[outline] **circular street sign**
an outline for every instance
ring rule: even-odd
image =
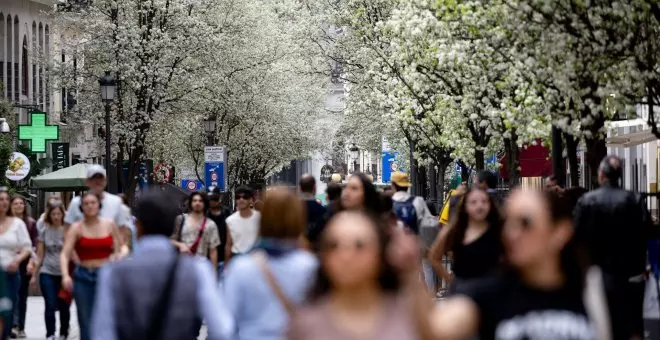
[[[187,189],[190,191],[196,191],[197,187],[197,186],[196,182],[192,181],[189,181],[187,185]]]
[[[218,180],[218,176],[216,172],[212,172],[211,175],[211,179],[212,181],[216,181]]]
[[[13,152],[10,158],[7,170],[6,171],[6,177],[10,180],[15,181],[19,181],[23,179],[28,176],[30,169],[30,163],[28,158],[24,154],[17,152]]]

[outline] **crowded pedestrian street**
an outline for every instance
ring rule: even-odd
[[[587,1],[569,0],[505,0],[483,1],[394,0],[0,0],[0,340],[660,340],[660,5],[660,0]]]

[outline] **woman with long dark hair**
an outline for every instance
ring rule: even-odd
[[[554,339],[591,340],[608,340],[612,338],[602,277],[598,268],[589,268],[576,251],[573,239],[572,214],[569,201],[553,193],[516,191],[508,199],[506,206],[506,221],[502,231],[505,253],[506,271],[489,279],[478,280],[459,288],[457,294],[447,299],[432,314],[430,323],[436,336],[440,339],[464,339],[478,334],[480,340],[499,339],[518,339],[537,340]]]
[[[13,217],[11,213],[10,201],[10,197],[5,187],[0,190],[0,264],[3,268],[6,274],[10,299],[12,304],[12,310],[8,318],[4,320],[2,336],[2,340],[7,339],[12,330],[14,314],[18,307],[18,301],[17,301],[20,285],[20,276],[19,272],[20,266],[30,256],[32,244],[25,224],[21,218]]]
[[[297,312],[291,325],[289,336],[290,340],[368,339],[389,340],[424,339],[427,318],[431,299],[426,293],[419,276],[420,269],[419,246],[414,236],[405,236],[402,231],[392,233],[380,216],[372,216],[361,210],[340,212],[329,223],[321,238],[320,249],[321,266],[318,271],[315,286],[311,293],[308,306]],[[397,249],[409,249],[410,261],[397,261]],[[395,240],[413,240],[411,247],[395,247],[391,242],[393,234]]]
[[[73,292],[76,305],[81,340],[90,340],[90,321],[96,295],[96,286],[98,271],[106,263],[114,258],[119,258],[121,254],[121,237],[115,223],[111,220],[99,217],[101,206],[101,200],[99,196],[91,192],[87,192],[80,197],[80,208],[84,214],[84,219],[71,225],[65,235],[65,241],[60,258],[60,268],[62,272],[62,286],[66,291]],[[74,272],[72,279],[68,266],[74,249],[80,261]]]
[[[67,339],[69,332],[70,308],[70,301],[63,299],[60,295],[61,290],[62,274],[60,267],[60,259],[61,253],[64,243],[65,228],[64,223],[65,210],[62,204],[53,202],[48,205],[43,222],[44,228],[39,231],[39,235],[37,249],[37,257],[35,261],[34,274],[30,284],[36,284],[36,278],[39,277],[39,283],[45,303],[45,308],[44,315],[46,326],[46,339],[49,340],[55,339],[55,332],[56,328],[55,317],[56,311],[59,311],[60,319],[60,339]]]
[[[25,325],[27,309],[27,303],[29,283],[32,277],[31,273],[28,270],[28,266],[29,258],[21,262],[20,271],[21,281],[18,298],[18,305],[15,310],[14,321],[14,326],[12,333],[19,338],[26,338]],[[11,201],[11,207],[12,215],[17,218],[20,218],[25,224],[32,243],[33,248],[36,247],[38,234],[35,219],[27,214],[26,203],[25,199],[21,196],[14,196]]]
[[[499,266],[501,254],[501,217],[493,200],[484,190],[474,189],[464,195],[458,203],[456,214],[448,226],[442,229],[429,252],[429,258],[435,270],[450,286],[450,293],[454,291],[457,285],[467,281],[483,277],[494,272]],[[442,264],[443,255],[452,252],[452,273],[448,272]]]
[[[375,186],[367,175],[360,173],[353,173],[350,177],[341,194],[341,210],[360,210],[365,211],[371,214],[380,214],[382,211],[380,204],[381,200]]]

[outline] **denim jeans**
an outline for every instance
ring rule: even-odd
[[[18,293],[20,286],[20,273],[6,273],[7,283],[7,287],[12,304],[13,309],[11,313],[8,313],[8,319],[4,320],[3,331],[1,339],[4,340],[8,339],[9,335],[11,334],[11,330],[13,325],[13,319],[15,310],[17,307]]]
[[[431,264],[427,259],[423,259],[422,261],[424,278],[427,286],[430,292],[435,293],[436,281],[436,277],[435,273]]]
[[[55,313],[58,308],[60,315],[60,335],[65,336],[69,334],[70,314],[70,305],[65,301],[59,298],[58,295],[61,288],[61,284],[62,276],[51,275],[42,273],[39,277],[42,294],[45,301],[45,311],[46,337],[55,336],[56,322]]]
[[[19,270],[20,276],[20,283],[18,293],[17,307],[14,310],[14,317],[13,321],[14,325],[20,330],[25,330],[25,325],[27,309],[27,303],[29,284],[31,277],[27,272],[26,261],[24,266],[22,263]]]
[[[94,269],[78,266],[74,271],[73,277],[74,283],[74,298],[76,302],[77,312],[79,325],[80,337],[81,340],[90,340],[90,328],[91,318],[94,307],[94,302],[96,294],[96,286],[98,269]]]

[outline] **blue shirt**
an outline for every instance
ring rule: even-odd
[[[196,298],[199,309],[198,313],[206,320],[208,339],[219,340],[229,339],[233,331],[233,322],[231,316],[226,309],[220,307],[224,305],[220,298],[215,279],[210,263],[205,258],[197,257],[197,292]],[[114,300],[111,287],[112,273],[112,266],[104,266],[99,273],[97,284],[97,294],[91,322],[91,338],[95,340],[117,340],[115,317],[110,311],[114,310]],[[151,250],[156,249],[166,251],[172,247],[169,239],[163,236],[145,236],[139,240],[133,256],[140,256],[141,252],[147,249]]]
[[[286,310],[269,285],[260,267],[251,255],[241,255],[231,260],[225,272],[223,290],[224,299],[227,307],[233,315],[236,325],[236,332],[233,339],[240,340],[274,340],[286,339],[286,332],[289,320]],[[268,266],[280,287],[292,303],[301,304],[313,282],[318,264],[316,258],[310,253],[300,250],[296,250],[288,254],[276,257],[269,257]]]

